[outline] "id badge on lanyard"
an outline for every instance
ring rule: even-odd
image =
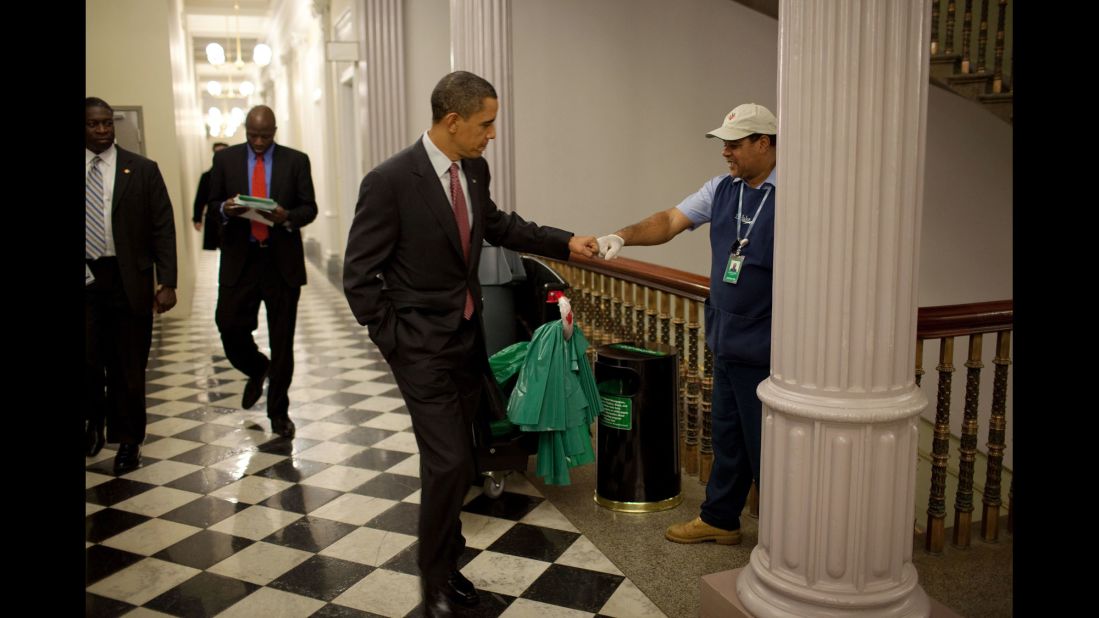
[[[740,238],[740,230],[742,218],[742,211],[744,186],[742,183],[740,193],[737,214],[737,232],[738,240],[730,254],[726,269],[723,276],[723,281],[730,284],[738,284],[745,258],[741,253],[744,247],[748,245],[748,237],[760,212],[770,193],[770,186],[766,189],[753,218],[743,238]]]

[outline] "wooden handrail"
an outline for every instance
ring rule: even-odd
[[[1011,330],[1013,323],[1013,299],[976,303],[922,307],[918,311],[917,338],[928,339]]]
[[[624,257],[608,261],[600,258],[589,258],[573,253],[568,262],[594,272],[615,277],[631,283],[641,284],[651,288],[675,294],[697,301],[705,301],[709,295],[709,277]]]
[[[918,310],[917,338],[926,339],[1010,330],[1013,324],[1013,299],[988,302],[922,307]],[[709,294],[709,278],[701,275],[624,257],[609,261],[572,254],[568,263],[599,273],[667,292],[678,294],[694,301],[705,301]]]

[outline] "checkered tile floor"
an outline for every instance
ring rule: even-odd
[[[199,266],[191,319],[157,319],[147,374],[148,436],[142,448],[143,467],[117,478],[111,473],[115,444],[110,444],[86,466],[86,616],[348,617],[352,616],[419,616],[420,595],[415,555],[419,496],[418,455],[408,413],[385,362],[352,316],[341,293],[312,265],[299,307],[290,415],[297,425],[296,439],[288,442],[271,433],[263,399],[249,412],[238,408],[246,378],[225,360],[213,318],[216,293],[217,253],[204,251]],[[471,486],[461,518],[468,546],[458,566],[481,592],[481,603],[468,616],[664,616],[645,596],[524,477],[512,475],[501,498],[492,500]],[[265,318],[261,313],[257,342],[267,350]]]

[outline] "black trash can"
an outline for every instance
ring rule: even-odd
[[[597,430],[597,485],[595,501],[605,508],[625,512],[651,512],[673,508],[682,502],[679,459],[679,427],[677,415],[678,380],[676,348],[656,343],[617,343],[602,346],[598,349],[594,375],[603,402]]]

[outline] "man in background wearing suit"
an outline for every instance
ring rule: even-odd
[[[293,375],[293,343],[300,289],[307,281],[300,229],[314,220],[317,212],[309,158],[303,153],[273,142],[277,128],[273,111],[262,104],[251,109],[245,118],[246,143],[228,147],[214,155],[208,201],[219,203],[223,218],[218,296],[215,317],[227,357],[233,366],[249,377],[242,398],[242,408],[249,409],[259,400],[265,379],[270,378],[267,400],[267,413],[273,432],[285,438],[294,437],[295,426],[288,416],[288,391]],[[278,203],[274,211],[260,213],[269,224],[242,217],[251,209],[236,202],[237,194],[268,198]],[[271,352],[270,359],[259,351],[251,332],[257,328],[260,301],[265,304]]]
[[[478,269],[482,240],[519,251],[567,260],[571,251],[591,257],[599,249],[594,237],[579,237],[565,231],[524,221],[519,215],[498,210],[489,192],[490,173],[482,154],[495,133],[498,98],[491,84],[470,72],[458,71],[445,76],[431,93],[432,125],[415,143],[375,168],[363,179],[347,246],[344,270],[344,291],[353,312],[388,362],[409,410],[420,454],[422,488],[419,527],[418,561],[427,616],[451,615],[450,601],[469,606],[479,602],[474,585],[457,570],[457,561],[465,546],[459,515],[463,499],[476,472],[470,426],[480,403],[482,378],[489,371],[481,321],[482,303]]]
[[[175,291],[177,277],[174,218],[166,186],[155,162],[115,146],[114,111],[104,100],[90,96],[86,101],[86,268],[85,315],[87,456],[97,456],[106,441],[120,443],[114,462],[114,472],[119,475],[140,467],[140,445],[145,437],[145,370],[151,345],[153,312],[164,313],[177,303]]]
[[[194,200],[193,224],[196,231],[203,232],[203,250],[216,250],[219,244],[220,226],[220,215],[215,204],[207,208],[209,193],[211,170],[206,170],[201,176]],[[225,142],[215,142],[212,148],[214,154],[228,147]],[[205,217],[205,227],[203,222]]]

